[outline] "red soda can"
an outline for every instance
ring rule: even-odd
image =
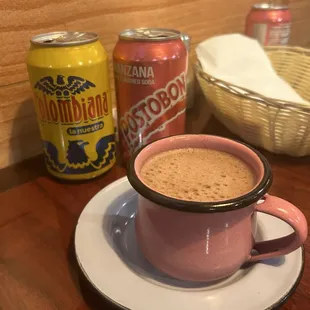
[[[114,49],[113,54],[115,85],[118,114],[118,123],[120,150],[123,161],[127,162],[133,152],[148,143],[160,138],[185,132],[186,86],[186,77],[188,62],[188,52],[181,38],[181,33],[175,30],[155,28],[137,28],[123,31],[119,35],[119,39]]]
[[[263,45],[287,45],[289,40],[291,25],[291,19],[292,19],[290,11],[287,5],[262,3],[260,4],[255,4],[248,15],[246,21],[246,28],[245,33],[249,36],[255,38]]]

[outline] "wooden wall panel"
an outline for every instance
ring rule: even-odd
[[[34,155],[41,151],[37,124],[35,118],[27,76],[26,67],[24,63],[30,37],[36,34],[50,31],[63,30],[71,30],[94,31],[99,33],[101,41],[107,50],[110,57],[117,38],[117,33],[123,29],[131,27],[148,26],[168,27],[175,28],[188,32],[192,36],[193,46],[191,55],[194,59],[194,49],[197,43],[205,38],[223,33],[236,32],[243,32],[245,17],[252,3],[257,1],[247,0],[221,1],[217,0],[134,0],[130,1],[112,0],[99,1],[91,0],[87,1],[81,0],[53,0],[49,1],[41,0],[2,0],[0,8],[0,131],[0,168]],[[310,0],[293,0],[290,7],[294,18],[291,44],[304,45],[310,42]]]

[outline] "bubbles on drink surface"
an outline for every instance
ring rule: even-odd
[[[156,155],[149,159],[144,165],[141,170],[141,176],[143,181],[147,186],[160,193],[170,197],[184,200],[205,202],[210,201],[221,201],[240,196],[250,191],[255,186],[255,177],[250,167],[240,159],[228,153],[210,149],[188,148],[167,151]]]

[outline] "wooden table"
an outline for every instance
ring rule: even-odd
[[[114,167],[109,173],[95,180],[76,184],[58,181],[48,176],[43,163],[43,157],[40,156],[1,171],[0,184],[0,208],[1,212],[0,221],[0,310],[41,310],[58,309],[62,310],[107,309],[117,308],[99,296],[80,273],[76,263],[72,244],[74,231],[79,215],[90,198],[106,185],[125,175],[125,169],[119,166]],[[302,209],[310,224],[310,158],[295,159],[284,156],[278,156],[263,152],[270,162],[274,172],[274,181],[271,193],[288,200]],[[281,309],[300,310],[310,309],[310,239],[305,243],[306,262],[303,276],[295,293]],[[217,122],[213,118],[203,131],[232,137],[233,135]]]

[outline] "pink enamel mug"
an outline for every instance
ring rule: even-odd
[[[298,208],[283,199],[266,194],[272,182],[272,175],[270,167],[264,156],[250,146],[222,137],[206,135],[178,135],[161,139],[149,144],[137,152],[130,161],[127,176],[132,186],[139,194],[136,218],[136,233],[139,244],[146,259],[158,269],[174,278],[192,281],[212,281],[224,278],[236,272],[243,264],[255,262],[287,254],[295,250],[305,242],[307,235],[307,224],[305,216]],[[159,153],[170,150],[189,147],[194,148],[208,148],[226,152],[236,156],[248,164],[253,170],[256,177],[256,184],[251,191],[244,195],[233,199],[216,202],[200,202],[180,200],[163,195],[146,186],[140,176],[140,170],[146,160]],[[256,243],[255,238],[256,221],[255,212],[262,212],[276,217],[288,223],[294,230],[292,234],[275,239]]]

